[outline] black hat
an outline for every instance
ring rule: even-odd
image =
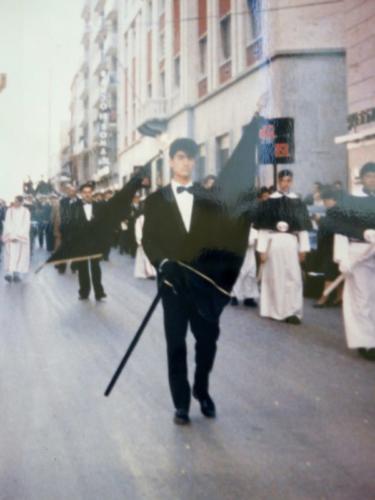
[[[370,173],[375,172],[375,163],[373,162],[367,162],[361,167],[360,172],[360,178],[361,178],[367,174]]]

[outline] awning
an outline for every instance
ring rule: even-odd
[[[375,137],[375,126],[373,126],[369,128],[360,132],[347,134],[342,136],[338,136],[334,139],[335,144],[347,144],[351,143],[360,142],[367,139]]]

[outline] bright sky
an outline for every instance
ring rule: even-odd
[[[82,28],[81,11],[84,0],[0,0],[0,73],[7,73],[7,88],[0,93],[0,198],[10,199],[16,194],[20,193],[23,179],[28,175],[38,181],[42,173],[47,177],[49,142],[50,137],[51,164],[55,164],[60,147],[61,125],[69,120],[70,85],[81,60],[82,50],[80,43]],[[51,125],[49,136],[49,121]],[[49,95],[51,104],[49,109]]]

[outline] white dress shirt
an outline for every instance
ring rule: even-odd
[[[177,189],[180,185],[185,188],[189,188],[193,186],[192,182],[186,185],[181,185],[172,179],[171,184],[172,190],[174,194],[177,204],[180,213],[185,227],[186,231],[189,232],[191,223],[192,214],[194,198],[193,194],[186,191],[179,193],[178,194]]]
[[[89,222],[92,218],[92,212],[93,208],[92,203],[84,203],[83,206],[86,218]]]

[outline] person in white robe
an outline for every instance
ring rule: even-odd
[[[260,254],[262,264],[260,275],[261,279],[260,316],[266,317],[296,325],[301,323],[303,315],[303,285],[301,264],[304,260],[306,252],[310,252],[310,244],[308,231],[311,225],[306,207],[296,194],[290,191],[294,175],[288,170],[284,170],[279,173],[278,180],[278,191],[274,192],[267,201],[261,204],[257,222],[258,234],[257,250]]]
[[[343,315],[346,340],[349,349],[357,349],[359,355],[370,361],[375,361],[375,163],[367,163],[362,167],[360,175],[364,188],[351,199],[356,209],[350,219],[350,209],[345,212],[349,222],[342,234],[336,234],[334,241],[334,259],[339,265],[340,271],[344,274],[345,278],[343,297]],[[360,207],[365,209],[361,214]],[[364,200],[358,200],[358,196]]]
[[[144,220],[144,215],[140,215],[135,222],[135,236],[137,247],[135,259],[134,276],[140,279],[151,279],[156,277],[156,271],[150,262],[143,249],[142,243]]]
[[[23,196],[17,196],[12,206],[7,210],[4,225],[3,235],[4,249],[4,263],[5,279],[9,282],[17,282],[21,280],[21,275],[28,272],[30,263],[30,213],[28,209],[23,206]]]
[[[255,250],[258,231],[251,226],[249,233],[248,246],[240,273],[234,286],[232,292],[232,296],[231,305],[238,305],[238,301],[243,301],[244,305],[248,307],[256,307],[257,303],[256,301],[259,297],[259,290],[257,278],[257,268]]]

